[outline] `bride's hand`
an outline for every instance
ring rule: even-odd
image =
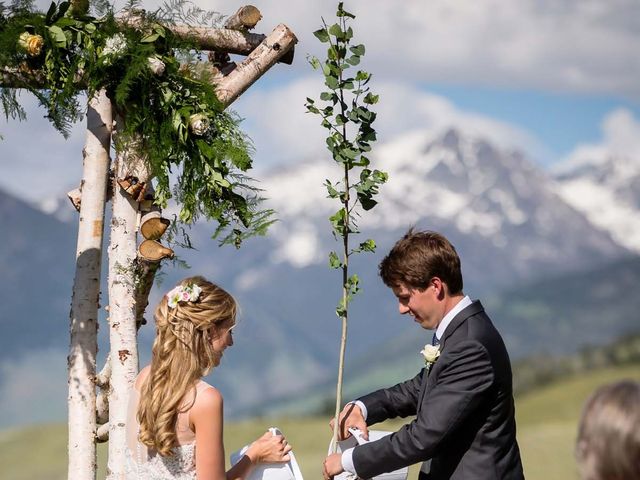
[[[269,430],[255,441],[251,445],[247,450],[246,454],[254,464],[267,463],[281,463],[289,461],[290,457],[288,454],[292,448],[288,443],[283,435],[273,435]]]

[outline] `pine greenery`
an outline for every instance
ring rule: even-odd
[[[272,221],[272,210],[261,210],[259,191],[245,174],[252,166],[253,145],[239,127],[240,117],[225,109],[216,96],[210,75],[194,66],[202,55],[191,42],[176,38],[166,26],[177,23],[210,27],[222,18],[219,14],[202,10],[182,0],[170,0],[154,13],[141,14],[138,1],[129,1],[126,12],[140,12],[140,23],[134,28],[117,19],[114,11],[106,0],[92,2],[94,17],[67,1],[52,3],[46,14],[36,11],[31,0],[14,0],[7,6],[0,2],[0,69],[18,79],[37,76],[44,80],[45,88],[22,82],[37,97],[55,128],[67,137],[73,124],[83,118],[84,110],[78,101],[84,88],[89,96],[104,88],[125,125],[119,127],[116,149],[135,145],[139,155],[147,161],[155,182],[156,203],[164,208],[173,196],[182,208],[177,220],[190,225],[200,217],[217,222],[218,226],[213,236],[238,247],[246,236],[264,233]],[[25,113],[12,89],[1,88],[0,103],[6,118],[24,120]]]

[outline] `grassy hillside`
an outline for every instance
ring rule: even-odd
[[[589,394],[599,385],[624,378],[632,378],[640,381],[640,365],[603,369],[587,374],[580,374],[523,395],[517,398],[518,434],[527,480],[569,480],[577,478],[573,456],[576,427],[582,406]],[[66,478],[66,429],[64,425],[41,425],[18,430],[0,431],[0,463],[2,470],[0,477],[13,480],[54,480]],[[225,443],[228,455],[249,440],[258,436],[269,426],[279,426],[288,437],[303,471],[304,478],[320,478],[321,462],[328,446],[330,435],[327,418],[292,418],[266,419],[227,423],[225,430]],[[101,445],[99,478],[104,478],[105,447]],[[396,429],[400,422],[390,422],[379,429]],[[410,478],[417,478],[417,468],[413,466]]]

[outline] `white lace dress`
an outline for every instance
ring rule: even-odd
[[[139,391],[134,388],[131,393],[128,407],[126,465],[125,480],[196,480],[195,455],[195,434],[189,427],[189,409],[178,414],[177,429],[178,445],[172,449],[172,455],[164,457],[137,441],[139,427],[136,416],[139,399]],[[196,394],[206,388],[211,388],[207,383],[200,381],[196,387]],[[193,405],[193,399],[188,404]]]

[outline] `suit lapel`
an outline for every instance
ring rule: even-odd
[[[484,309],[480,301],[476,300],[470,305],[465,308],[455,316],[447,327],[440,341],[440,347],[441,355],[444,353],[446,341],[457,328],[464,323],[466,319],[483,311]],[[422,405],[422,401],[427,389],[428,380],[432,370],[435,368],[435,363],[428,372],[425,366],[425,369],[421,384],[421,389],[419,395],[417,408],[419,412]]]
[[[446,341],[456,329],[466,321],[466,319],[483,311],[484,309],[480,301],[476,300],[457,314],[452,320],[447,327],[440,340],[440,349],[442,353],[445,348]]]

